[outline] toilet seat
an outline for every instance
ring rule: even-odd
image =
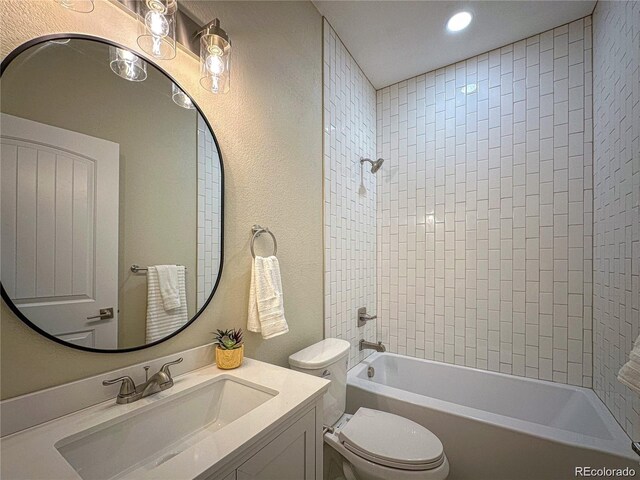
[[[432,432],[417,423],[403,417],[385,412],[361,407],[338,432],[338,439],[347,450],[360,457],[376,464],[396,469],[418,471],[430,470],[439,467],[445,460],[442,443]]]

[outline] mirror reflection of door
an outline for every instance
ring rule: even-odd
[[[3,300],[22,318],[69,345],[101,351],[135,350],[173,335],[192,321],[208,302],[217,283],[222,263],[222,227],[223,171],[220,153],[211,127],[192,101],[162,70],[147,62],[142,62],[146,75],[132,80],[118,64],[117,48],[101,41],[75,38],[32,43],[3,63],[0,94],[2,150],[1,198],[2,202],[1,261]],[[157,273],[159,265],[164,273],[162,289]],[[174,297],[165,302],[162,292],[171,292]]]
[[[86,347],[116,349],[118,339],[118,271],[118,223],[119,147],[116,143],[2,113],[1,129],[2,274],[3,286],[14,302],[31,322],[58,338]],[[100,316],[100,309],[112,309],[107,313]]]

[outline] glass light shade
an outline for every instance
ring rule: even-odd
[[[127,50],[112,46],[110,46],[109,49],[110,63],[110,67],[112,71],[124,79],[137,82],[144,81],[147,77],[147,66],[146,62],[131,52]]]
[[[200,68],[201,74],[200,83],[203,88],[215,94],[228,92],[230,88],[230,68],[231,44],[225,31],[219,27],[219,21],[216,19],[204,32],[201,37],[200,44]]]
[[[176,54],[176,24],[177,0],[145,0],[140,3],[139,20],[139,32],[137,40],[138,44],[142,50],[155,58],[165,60],[174,58]]]
[[[82,13],[91,13],[94,9],[94,0],[54,0],[62,6],[70,10]]]
[[[172,84],[172,100],[179,106],[183,108],[191,110],[195,109],[195,107],[189,96],[184,93],[176,84]]]

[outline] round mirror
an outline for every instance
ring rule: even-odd
[[[222,268],[223,210],[223,164],[213,131],[192,99],[161,69],[123,49],[100,40],[71,36],[39,39],[17,49],[3,61],[0,81],[1,197],[1,278],[3,299],[22,320],[47,337],[64,344],[89,351],[131,351],[161,342],[188,326],[206,306],[215,291]]]

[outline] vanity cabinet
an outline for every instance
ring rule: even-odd
[[[236,463],[236,468],[226,475],[228,468],[208,476],[206,480],[322,480],[322,440],[321,419],[317,418],[317,413],[322,407],[317,405],[298,416],[294,422],[255,447],[243,453]]]
[[[316,462],[315,453],[316,448],[315,421],[315,412],[311,411],[271,441],[236,470],[236,480],[279,480],[290,479],[311,480],[315,479]]]

